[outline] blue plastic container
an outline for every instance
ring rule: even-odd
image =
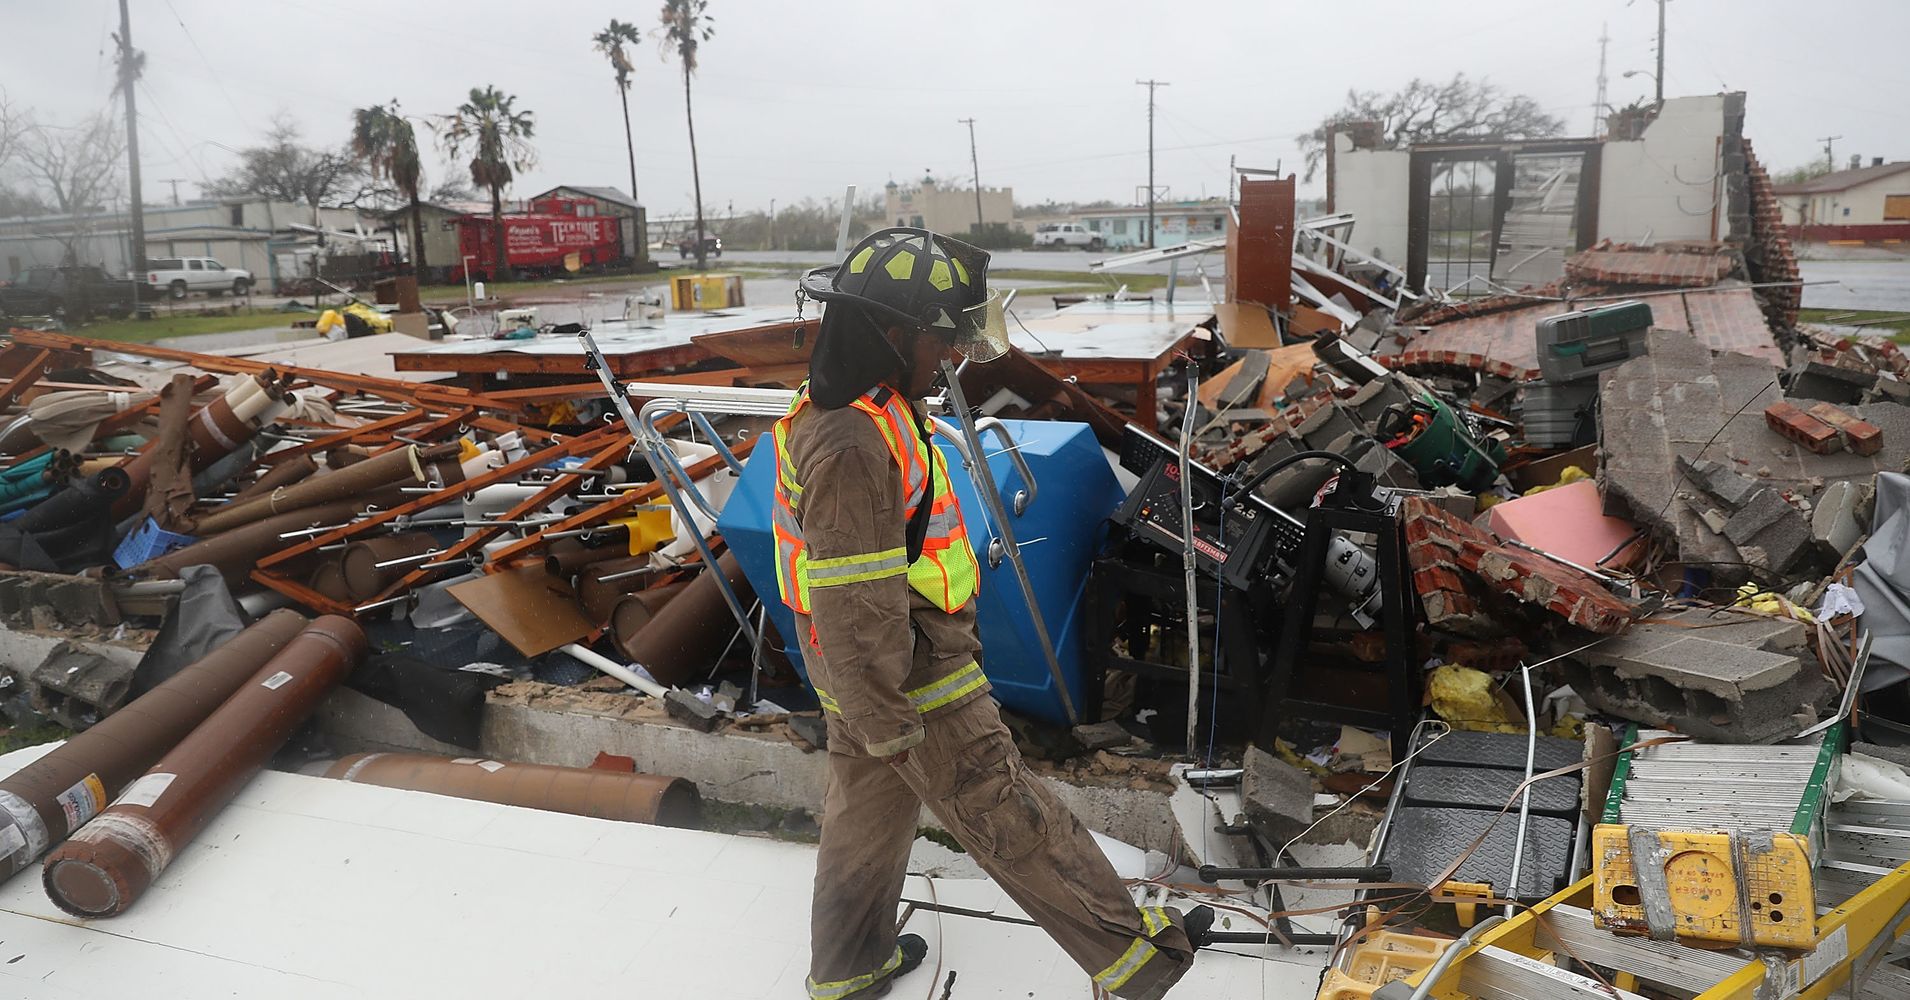
[[[149,516],[134,530],[124,538],[114,552],[114,562],[123,569],[135,566],[197,541],[195,536],[166,531],[158,527],[154,519]]]
[[[1013,526],[1072,700],[1079,711],[1085,702],[1080,630],[1088,571],[1107,531],[1107,519],[1124,497],[1100,445],[1086,424],[1048,421],[1005,421],[1038,483],[1038,496]],[[991,533],[976,487],[953,449],[937,438],[937,462],[946,462],[981,568],[978,619],[984,650],[982,664],[1002,705],[1023,716],[1063,725],[1067,719],[1010,562],[990,568],[986,554]],[[789,639],[791,661],[803,670],[792,612],[778,600],[770,522],[774,474],[772,449],[756,449],[717,524],[757,594],[763,597],[779,634]],[[990,468],[1007,505],[1025,484],[992,434],[983,440]]]

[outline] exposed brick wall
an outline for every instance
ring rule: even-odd
[[[1602,634],[1616,634],[1628,627],[1634,611],[1591,577],[1532,552],[1501,546],[1490,536],[1421,498],[1409,498],[1401,510],[1413,579],[1429,623],[1464,634],[1481,635],[1496,631],[1484,617],[1484,603],[1480,589],[1540,607],[1572,624]]]
[[[1748,272],[1755,283],[1799,281],[1798,263],[1791,242],[1782,224],[1782,213],[1770,176],[1754,154],[1751,141],[1746,137],[1743,142],[1751,206],[1750,238],[1744,250]],[[1801,301],[1801,287],[1760,288],[1759,295],[1764,315],[1774,330],[1787,330],[1795,326]]]
[[[1730,275],[1738,266],[1736,255],[1726,248],[1707,245],[1693,247],[1662,245],[1653,247],[1594,247],[1567,259],[1565,266],[1566,274],[1576,281],[1660,287],[1708,287]]]

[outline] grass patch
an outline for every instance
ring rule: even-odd
[[[1838,325],[1860,326],[1869,332],[1890,337],[1900,343],[1910,343],[1910,312],[1892,312],[1814,309],[1799,309],[1799,322]]]
[[[0,753],[5,753],[26,747],[39,745],[69,738],[72,734],[62,727],[51,723],[45,723],[37,726],[27,727],[13,727],[0,731]]]
[[[150,320],[129,319],[105,321],[77,327],[67,331],[79,336],[124,342],[143,343],[170,337],[289,327],[297,320],[315,321],[318,314],[313,312],[284,312],[276,310],[248,310],[237,314],[162,314]]]

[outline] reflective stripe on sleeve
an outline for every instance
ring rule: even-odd
[[[1163,907],[1145,907],[1140,910],[1147,938],[1152,938],[1172,925]]]
[[[1135,938],[1130,946],[1114,963],[1094,976],[1095,982],[1110,993],[1116,991],[1121,987],[1150,960],[1157,954],[1157,949],[1144,938]]]
[[[878,552],[824,559],[810,559],[806,567],[809,587],[816,588],[862,582],[907,574],[908,565],[905,548],[898,547]]]

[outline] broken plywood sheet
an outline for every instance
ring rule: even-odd
[[[1228,345],[1235,348],[1278,348],[1283,343],[1267,309],[1256,304],[1227,302],[1214,305],[1213,310],[1222,336]]]
[[[546,572],[540,563],[494,574],[449,587],[447,592],[526,657],[537,657],[566,644],[585,638],[595,627],[582,612],[568,583]]]

